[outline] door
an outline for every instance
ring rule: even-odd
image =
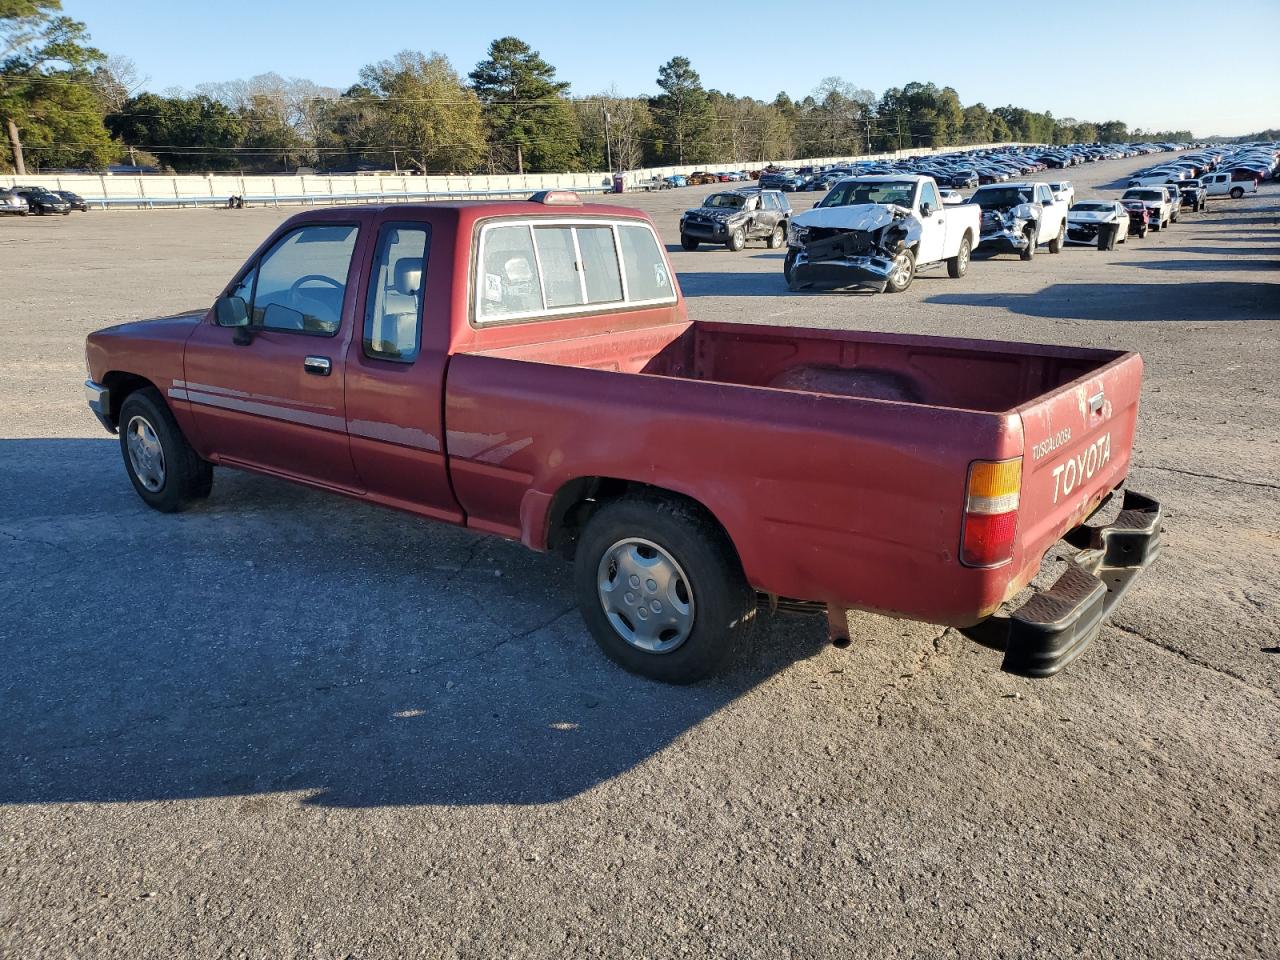
[[[349,490],[359,490],[346,430],[344,394],[345,357],[353,326],[353,291],[349,290],[359,231],[358,217],[344,222],[326,221],[306,224],[283,234],[244,270],[229,294],[245,299],[251,324],[245,328],[223,328],[210,321],[201,324],[188,341],[184,359],[185,381],[174,386],[186,394],[205,453],[219,460]]]
[[[397,211],[390,211],[381,218],[370,266],[360,281],[359,333],[350,339],[346,369],[346,413],[353,463],[369,498],[459,524],[464,517],[452,493],[444,452],[442,399],[451,328],[450,318],[451,259],[446,248],[432,253],[432,214],[412,221],[396,220]],[[450,236],[442,223],[441,236]]]
[[[943,259],[946,240],[946,217],[940,197],[933,183],[926,181],[921,188],[920,205],[922,228],[917,257],[917,264],[931,264]],[[925,217],[924,210],[927,205],[930,213]]]

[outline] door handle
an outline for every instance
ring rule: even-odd
[[[303,363],[304,369],[307,373],[320,376],[328,376],[331,371],[331,362],[329,358],[318,356],[306,356]]]

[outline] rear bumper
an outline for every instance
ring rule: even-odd
[[[1160,554],[1163,513],[1160,504],[1151,498],[1127,489],[1119,515],[1111,525],[1099,528],[1081,527],[1067,535],[1068,542],[1082,549],[1071,565],[1052,587],[1035,595],[1009,617],[1003,670],[1035,678],[1052,676],[1077,657],[1097,635],[1105,618],[1133,583]]]

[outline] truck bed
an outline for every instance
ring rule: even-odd
[[[690,323],[616,332],[483,351],[478,355],[594,369],[816,394],[825,394],[984,412],[1009,412],[1125,356],[1121,351],[854,331],[738,324]]]
[[[532,342],[452,356],[446,384],[446,445],[454,489],[471,525],[543,547],[556,492],[581,475],[652,484],[697,498],[721,522],[737,547],[749,582],[760,591],[959,626],[981,621],[1034,577],[1048,548],[1087,517],[1127,475],[1141,379],[1141,358],[1121,351],[763,325],[676,323],[607,330],[578,337],[524,335]],[[963,567],[957,557],[970,462],[1024,457],[1017,543],[1012,560],[993,570]]]

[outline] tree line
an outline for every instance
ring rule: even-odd
[[[1071,143],[1139,139],[1192,139],[1190,131],[1131,132],[1122,121],[1084,122],[1013,106],[964,105],[954,88],[913,82],[878,95],[833,75],[800,100],[780,92],[771,102],[706,88],[690,61],[678,55],[659,67],[654,96],[625,96],[615,90],[577,98],[536,50],[515,36],[495,39],[481,62],[464,77],[443,54],[406,50],[364,68],[345,91],[273,74],[160,93],[143,91],[137,67],[126,58],[109,56],[91,45],[85,24],[60,14],[60,0],[0,0],[0,115],[7,135],[0,139],[0,169],[24,171],[65,168],[101,169],[119,160],[177,172],[395,169],[418,173],[560,172],[845,155],[993,142]]]

